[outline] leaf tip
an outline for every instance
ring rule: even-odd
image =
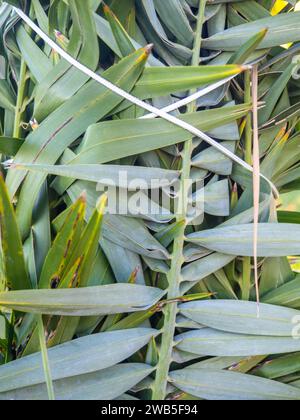
[[[249,65],[245,64],[240,66],[241,70],[241,72],[252,70],[253,66],[249,64],[247,64]]]
[[[105,14],[109,14],[110,15],[112,14],[112,10],[110,8],[107,4],[103,2],[103,10]]]
[[[266,36],[267,32],[268,34],[269,29],[270,28],[267,27],[263,28],[260,32],[260,33],[262,37]]]
[[[83,190],[79,197],[79,201],[80,201],[85,204],[87,201],[87,193],[85,189],[84,192]]]
[[[148,45],[141,49],[141,55],[137,58],[136,63],[138,64],[148,59],[148,58],[152,51],[154,45],[152,44],[148,44]]]
[[[154,44],[152,43],[144,47],[144,49],[147,55],[150,55],[151,54],[154,47]]]
[[[107,204],[108,198],[107,193],[104,193],[99,199],[96,205],[97,210],[99,214],[103,215]]]

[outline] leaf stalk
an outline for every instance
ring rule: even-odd
[[[191,164],[193,148],[193,139],[185,141],[182,159],[182,173],[179,203],[180,214],[177,215],[177,222],[185,221],[184,222],[175,240],[172,257],[171,268],[168,274],[168,291],[167,300],[175,300],[173,304],[167,305],[164,309],[164,325],[162,331],[160,354],[156,372],[156,376],[152,390],[152,400],[164,400],[166,397],[169,371],[172,360],[172,356],[174,344],[174,337],[176,325],[176,318],[178,311],[178,302],[176,302],[176,297],[180,296],[180,284],[182,279],[181,274],[182,266],[184,262],[183,250],[184,246],[185,230],[187,225],[188,195],[188,188],[186,188],[186,180],[190,179]],[[206,0],[199,0],[199,10],[194,45],[192,61],[192,65],[199,65],[202,37],[202,32],[205,14]],[[196,108],[196,103],[194,102],[188,105],[188,112],[193,112]]]
[[[38,315],[37,318],[37,322],[39,338],[40,347],[42,358],[43,366],[45,377],[47,387],[48,395],[49,400],[55,400],[55,397],[53,385],[51,373],[49,360],[45,336],[44,323],[43,325],[42,315]]]

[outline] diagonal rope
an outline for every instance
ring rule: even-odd
[[[210,85],[192,94],[181,100],[175,102],[175,103],[165,107],[160,110],[163,111],[167,113],[174,111],[184,106],[196,101],[202,97],[231,81],[236,76],[232,76],[227,78]],[[140,119],[151,119],[156,117],[156,115],[154,114],[148,114],[139,118]]]
[[[253,168],[240,158],[203,132],[191,125],[141,100],[120,88],[91,70],[87,67],[76,60],[52,40],[20,9],[12,6],[13,10],[17,13],[22,20],[54,50],[62,57],[72,65],[94,80],[113,92],[150,113],[162,118],[175,125],[189,132],[194,136],[203,140],[229,158],[236,163],[245,168],[249,172],[253,173]],[[270,186],[275,197],[279,196],[276,186],[266,177],[260,173],[260,177],[266,181]],[[244,66],[244,70],[249,70],[250,66]]]

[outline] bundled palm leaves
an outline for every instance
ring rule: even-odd
[[[0,151],[1,155],[0,202],[1,251],[0,286],[0,399],[140,399],[144,400],[227,399],[299,400],[300,396],[300,278],[292,269],[288,258],[300,256],[300,214],[278,211],[278,193],[299,190],[300,169],[300,28],[297,1],[157,0],[108,0],[106,5],[98,0],[11,0],[1,4],[0,83]],[[142,178],[146,182],[138,197],[156,210],[148,213],[143,206],[127,214],[104,212],[111,195],[97,184],[100,179],[112,180],[118,191],[127,189],[119,176],[125,169],[129,182]],[[261,173],[259,204],[253,200],[253,147],[251,67],[258,67],[258,117]],[[145,103],[117,94],[97,81],[97,74]],[[164,184],[156,200],[150,195],[152,179],[164,179]],[[85,73],[67,60],[71,57],[95,73]],[[204,215],[200,221],[190,210],[202,203]],[[256,212],[259,216],[257,245],[252,234]],[[260,303],[257,309],[255,276],[258,269]],[[49,43],[53,41],[68,54],[64,59]],[[164,209],[164,194],[171,198],[171,207]],[[31,19],[26,23],[18,11],[22,10]],[[170,194],[174,182],[180,187],[176,194]],[[146,116],[145,108],[161,116]],[[46,36],[35,33],[34,22]],[[128,190],[127,198],[134,198],[134,191]],[[184,187],[189,178],[193,187]],[[258,264],[253,259],[257,250]]]

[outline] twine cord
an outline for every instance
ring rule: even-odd
[[[253,167],[240,158],[203,132],[191,125],[169,114],[164,109],[159,109],[143,101],[120,88],[94,72],[84,65],[80,63],[58,45],[47,35],[20,9],[13,6],[11,7],[18,15],[37,35],[63,58],[79,70],[94,80],[108,89],[132,103],[147,111],[154,116],[159,117],[189,132],[194,136],[203,140],[249,172],[253,173]],[[266,181],[270,186],[275,197],[279,196],[277,189],[273,183],[266,177],[260,173],[260,177]],[[245,70],[248,70],[252,68],[251,66],[244,66]],[[166,109],[172,110],[172,105]],[[182,103],[186,104],[184,99]],[[191,99],[195,100],[195,96]]]

